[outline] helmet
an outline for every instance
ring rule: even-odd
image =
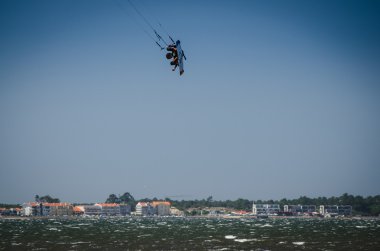
[[[167,59],[171,59],[173,57],[172,54],[173,53],[167,53],[166,56]]]

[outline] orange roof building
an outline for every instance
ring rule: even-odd
[[[96,205],[103,207],[119,207],[120,205],[121,204],[113,203],[97,203]]]
[[[118,216],[122,215],[123,216],[131,213],[131,209],[130,205],[125,204],[111,203],[98,203],[94,205],[97,206],[101,208],[101,215],[112,216]]]
[[[72,215],[73,213],[73,206],[69,203],[46,203],[30,202],[28,203],[24,203],[23,206],[23,214],[26,216],[61,216]]]
[[[170,209],[171,203],[167,201],[153,201],[152,204],[155,209],[155,213],[159,216],[166,216],[170,215]]]
[[[165,205],[170,207],[171,205],[171,203],[167,201],[153,201],[152,204],[153,207],[155,207],[159,205]]]
[[[84,212],[83,207],[82,207],[77,206],[73,207],[73,214],[75,215],[79,215],[84,214]]]

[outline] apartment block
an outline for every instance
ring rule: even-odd
[[[320,214],[325,215],[351,215],[352,213],[352,206],[348,205],[321,205],[320,208]]]
[[[94,215],[92,216],[96,215],[100,215],[101,213],[101,207],[96,205],[80,205],[76,207],[78,208],[82,211],[83,211],[84,216],[85,215],[90,215],[88,216]]]
[[[280,213],[280,205],[278,204],[256,204],[254,203],[252,207],[252,213],[255,215],[259,215],[263,214],[268,215],[273,215],[278,213],[279,211]]]
[[[295,214],[311,213],[316,212],[316,205],[284,205],[284,212],[287,212]]]
[[[171,203],[167,201],[153,201],[152,204],[153,208],[155,208],[155,213],[159,216],[166,216],[170,215],[170,209]]]
[[[155,208],[150,204],[152,203],[146,202],[138,202],[136,206],[136,215],[146,216],[150,215],[154,215],[155,213]]]

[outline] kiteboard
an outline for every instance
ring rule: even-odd
[[[178,55],[178,65],[180,74],[181,76],[184,72],[184,64],[183,60],[185,57],[184,53],[181,47],[180,42],[178,39],[176,42],[176,47]]]

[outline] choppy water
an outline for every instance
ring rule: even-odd
[[[354,219],[214,219],[176,218],[130,218],[87,219],[80,218],[76,219],[0,219],[0,250],[139,250],[380,250],[380,220],[376,219],[360,220]]]

